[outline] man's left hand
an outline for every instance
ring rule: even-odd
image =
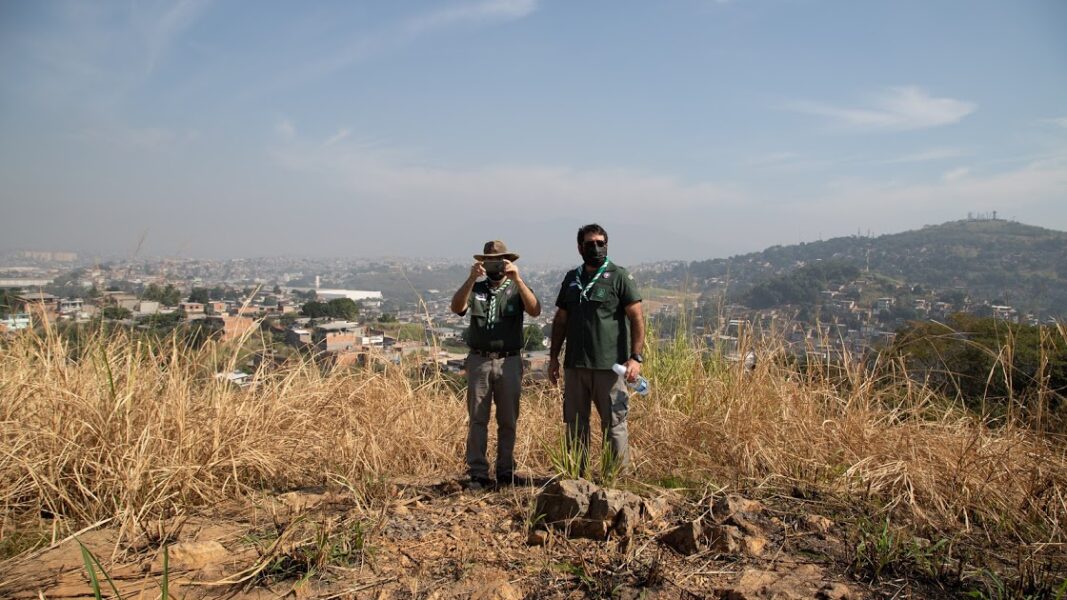
[[[519,272],[518,268],[514,263],[509,260],[504,259],[505,268],[504,273],[506,277],[514,281],[518,281],[519,277]]]
[[[631,383],[635,382],[640,374],[642,364],[632,359],[628,359],[624,364],[626,371],[625,377],[626,381]]]

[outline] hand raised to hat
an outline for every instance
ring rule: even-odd
[[[504,259],[503,262],[505,266],[504,273],[506,277],[516,283],[520,277],[518,268],[511,260]]]

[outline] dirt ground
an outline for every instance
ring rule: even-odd
[[[174,598],[479,598],[809,598],[832,599],[880,597],[885,594],[848,579],[844,537],[832,521],[811,511],[779,510],[765,500],[760,529],[767,545],[758,553],[718,551],[708,548],[685,557],[660,541],[661,534],[699,514],[702,501],[673,492],[647,491],[640,495],[666,498],[671,511],[638,524],[632,536],[601,541],[569,538],[565,530],[538,528],[534,509],[535,485],[483,491],[465,490],[457,479],[384,483],[381,498],[370,505],[344,490],[309,489],[256,496],[149,523],[119,544],[119,530],[104,525],[77,536],[96,558],[123,598],[159,598],[164,579],[163,547],[167,548],[168,593]],[[0,598],[92,598],[92,588],[79,543],[71,539],[0,564]],[[902,584],[896,591],[901,596],[923,597]],[[104,596],[114,595],[106,580],[101,580]]]

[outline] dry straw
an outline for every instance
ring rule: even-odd
[[[235,366],[239,352],[211,341],[193,351],[174,338],[152,344],[123,333],[83,335],[75,341],[48,331],[18,336],[0,351],[0,497],[7,521],[42,511],[61,517],[68,530],[114,516],[127,537],[138,535],[151,520],[259,489],[278,490],[343,480],[370,499],[377,481],[400,476],[459,476],[466,423],[462,391],[436,371],[419,378],[403,365],[324,370],[307,358],[255,373],[252,386],[241,390],[213,377]],[[878,379],[863,365],[845,362],[839,369],[789,366],[782,344],[760,348],[761,362],[751,374],[680,338],[649,347],[646,373],[653,382],[653,393],[633,400],[630,431],[635,466],[628,478],[651,484],[669,481],[776,490],[806,489],[940,532],[989,535],[1023,546],[1067,543],[1067,458],[1061,443],[1011,423],[991,427],[886,365]],[[547,474],[562,431],[559,390],[542,382],[530,382],[523,397],[517,456],[525,470]]]

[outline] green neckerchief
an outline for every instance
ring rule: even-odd
[[[580,288],[580,301],[589,300],[588,294],[594,284],[601,276],[604,273],[610,262],[610,257],[605,257],[604,263],[600,266],[590,281],[584,286],[581,285],[581,276],[584,271],[584,263],[576,269],[576,278]]]
[[[490,296],[489,313],[487,316],[487,327],[492,328],[498,319],[497,310],[496,311],[498,293],[507,289],[511,283],[511,279],[505,279],[503,283],[495,290],[490,284]]]

